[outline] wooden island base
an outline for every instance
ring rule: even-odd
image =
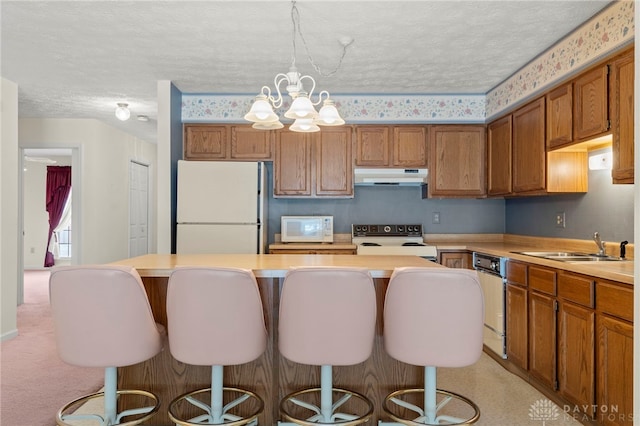
[[[374,403],[374,414],[370,424],[375,424],[378,419],[385,419],[382,408],[382,401],[387,394],[402,387],[421,386],[423,379],[423,368],[399,362],[388,356],[384,350],[382,334],[383,329],[382,318],[384,298],[389,279],[394,267],[409,266],[438,267],[442,266],[414,256],[397,256],[393,257],[375,256],[323,255],[250,255],[245,266],[256,274],[262,299],[266,325],[269,337],[265,353],[255,361],[242,365],[225,367],[224,386],[240,387],[256,392],[265,402],[264,412],[259,418],[259,425],[276,425],[279,419],[279,403],[283,397],[294,391],[309,387],[320,387],[320,367],[292,363],[281,356],[277,349],[278,314],[281,285],[288,265],[293,266],[315,265],[360,266],[366,265],[374,278],[377,297],[377,319],[375,340],[372,354],[366,362],[353,366],[333,367],[334,386],[356,391],[368,397]],[[162,407],[149,424],[158,425],[172,425],[167,413],[169,402],[183,393],[210,386],[210,368],[183,364],[172,357],[167,346],[163,352],[146,362],[119,369],[118,387],[122,389],[135,388],[150,390],[160,396]],[[147,261],[157,262],[158,255],[148,255],[116,263],[137,267],[142,277],[156,321],[166,326],[166,293],[169,272],[177,266],[237,266],[242,262],[219,256],[210,256],[210,260],[185,256],[165,255],[170,261],[163,267],[156,263],[145,268]],[[279,265],[256,267],[256,263],[264,264],[264,259],[252,259],[269,256]]]

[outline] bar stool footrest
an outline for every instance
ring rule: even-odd
[[[56,424],[59,426],[74,426],[74,423],[69,423],[64,420],[76,420],[91,419],[100,421],[101,426],[109,426],[113,425],[124,426],[134,426],[145,422],[153,417],[160,407],[160,402],[158,396],[153,393],[142,390],[117,390],[116,393],[118,400],[121,396],[130,395],[135,395],[149,398],[154,404],[144,407],[128,409],[116,414],[116,419],[107,419],[104,414],[76,414],[74,413],[64,414],[72,408],[76,406],[76,410],[86,403],[94,399],[100,398],[104,398],[105,392],[98,392],[83,396],[72,401],[63,406],[56,414]],[[136,419],[122,423],[120,422],[122,418],[135,415],[143,416]]]
[[[446,425],[450,426],[461,425],[468,425],[477,422],[480,416],[480,411],[478,406],[472,401],[464,396],[453,392],[440,389],[436,389],[436,393],[446,397],[436,406],[434,422],[429,423],[423,408],[407,402],[397,397],[409,394],[424,393],[426,390],[419,388],[413,389],[402,389],[391,393],[384,399],[383,408],[386,414],[396,422],[404,425],[413,426],[436,425]],[[473,415],[465,419],[447,415],[437,415],[438,410],[445,406],[451,399],[456,399],[466,404],[474,411]],[[393,412],[390,407],[391,403],[417,413],[418,417],[412,420],[400,417]]]
[[[186,393],[175,398],[169,405],[168,413],[170,418],[176,425],[183,426],[188,426],[218,424],[228,426],[254,426],[258,424],[257,418],[264,411],[264,401],[255,393],[244,389],[229,387],[224,387],[222,391],[238,393],[242,395],[223,406],[220,413],[214,413],[210,405],[194,398],[197,395],[211,392],[211,388],[205,388]],[[176,412],[176,407],[181,401],[185,401],[192,405],[201,409],[204,413],[188,420],[181,418]],[[242,417],[234,414],[228,413],[229,410],[250,399],[252,399],[257,402],[257,408],[246,417]],[[219,417],[217,420],[213,417]],[[218,423],[213,422],[218,421]]]
[[[353,426],[365,423],[370,419],[373,412],[373,403],[366,397],[358,392],[337,388],[331,388],[332,392],[338,393],[343,395],[332,405],[331,418],[331,423],[322,422],[322,409],[316,405],[299,400],[297,397],[308,394],[315,393],[322,393],[322,388],[310,388],[290,393],[280,402],[280,410],[282,415],[286,421],[296,425],[308,426],[327,425]],[[354,397],[366,404],[367,408],[366,412],[362,414],[352,414],[337,412],[338,408],[352,397]],[[287,403],[294,404],[314,412],[315,414],[305,419],[298,418],[290,413],[286,406]]]

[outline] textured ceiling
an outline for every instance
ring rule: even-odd
[[[13,1],[1,0],[1,76],[19,84],[19,117],[95,118],[145,140],[155,142],[157,106],[157,80],[171,80],[182,91],[188,93],[229,93],[255,95],[264,84],[272,86],[275,74],[288,71],[293,53],[291,3],[284,0],[244,1]],[[481,1],[301,1],[297,2],[301,29],[310,55],[323,73],[333,71],[339,62],[342,46],[338,40],[346,36],[353,39],[337,72],[329,77],[320,76],[311,66],[302,39],[296,38],[297,65],[300,72],[316,77],[319,87],[336,94],[484,94],[605,7],[610,1]],[[118,121],[113,114],[117,102],[128,102],[134,119],[137,114],[150,116],[150,122]]]

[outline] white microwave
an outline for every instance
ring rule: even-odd
[[[333,243],[333,216],[281,216],[281,242],[304,242]]]

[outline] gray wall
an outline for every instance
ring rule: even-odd
[[[268,221],[269,243],[274,242],[274,233],[280,233],[280,215],[334,215],[334,233],[351,233],[351,224],[392,223],[409,223],[422,224],[426,233],[504,233],[505,215],[504,200],[448,199],[421,199],[421,187],[380,187],[356,186],[354,199],[303,199],[273,198],[273,172],[272,163],[267,163],[269,191]],[[432,224],[433,212],[440,212],[440,224]]]
[[[633,241],[634,222],[634,185],[612,185],[610,170],[589,171],[588,193],[507,199],[422,199],[420,187],[378,187],[356,186],[353,199],[301,199],[273,198],[273,172],[272,163],[267,163],[269,196],[268,219],[269,243],[274,242],[274,234],[280,232],[280,215],[334,215],[334,233],[350,233],[352,223],[421,223],[426,233],[504,233],[545,237],[554,237],[578,239],[590,239],[595,231],[599,232],[604,241]],[[556,212],[565,212],[566,228],[555,227]],[[440,212],[440,224],[432,224],[433,212]],[[603,151],[593,151],[592,155]]]
[[[581,239],[590,239],[597,230],[605,241],[618,241],[627,240],[633,243],[634,227],[634,185],[612,185],[610,170],[590,170],[588,177],[588,194],[559,195],[506,200],[506,233],[524,235]],[[555,227],[556,212],[565,212],[566,228]],[[603,151],[595,151],[591,154],[597,154]]]

